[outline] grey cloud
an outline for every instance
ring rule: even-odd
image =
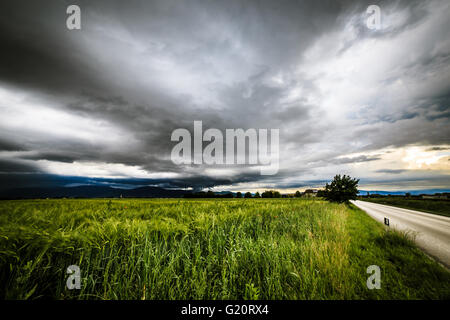
[[[24,151],[25,149],[23,145],[19,143],[9,140],[0,139],[0,151]]]
[[[400,169],[383,169],[375,171],[381,173],[394,174],[399,174],[407,171],[408,170]]]
[[[448,87],[424,83],[422,92],[412,94],[411,100],[387,107],[374,104],[373,109],[353,115],[357,126],[342,129],[339,123],[319,121],[327,115],[320,104],[320,77],[308,79],[299,68],[304,58],[304,53],[322,37],[342,30],[352,16],[357,38],[341,45],[339,56],[364,39],[392,39],[431,19],[426,4],[441,6],[441,2],[399,1],[329,1],[263,1],[256,3],[244,1],[190,1],[188,7],[184,1],[79,1],[82,11],[82,30],[71,32],[65,28],[65,9],[69,2],[51,2],[5,1],[0,4],[0,43],[0,87],[19,94],[26,92],[50,108],[90,119],[107,122],[130,135],[132,142],[119,148],[90,141],[35,135],[30,137],[0,127],[2,151],[30,151],[17,156],[15,168],[12,160],[0,163],[1,172],[32,170],[23,164],[31,161],[46,160],[66,163],[91,161],[139,166],[148,172],[172,172],[184,174],[184,178],[152,181],[170,186],[192,185],[209,187],[249,182],[271,183],[278,186],[303,186],[286,180],[290,176],[307,172],[305,163],[282,169],[277,177],[264,177],[240,167],[239,174],[224,178],[212,178],[204,173],[207,167],[186,167],[174,165],[169,159],[172,146],[170,135],[176,127],[192,130],[193,120],[202,120],[204,128],[280,128],[281,144],[299,152],[306,145],[319,145],[310,160],[316,166],[341,165],[378,160],[378,156],[342,157],[348,153],[375,150],[388,146],[402,146],[418,143],[428,145],[449,143],[449,108]],[[380,86],[380,96],[399,79],[418,79],[421,74],[441,75],[449,60],[450,52],[431,50],[426,54],[404,64]],[[369,4],[379,4],[382,10],[405,10],[407,17],[400,26],[378,33],[368,30],[364,24],[364,11]],[[362,147],[349,147],[348,141],[365,141]],[[301,91],[300,97],[290,98],[293,90]],[[443,34],[432,35],[438,42],[447,35]],[[281,77],[282,83],[273,82],[275,77]]]
[[[381,159],[380,157],[374,156],[369,156],[361,155],[363,156],[351,157],[346,157],[333,159],[331,162],[337,164],[356,163],[371,161],[373,161]]]
[[[31,164],[22,162],[16,160],[12,160],[0,159],[0,174],[22,173],[36,173],[41,171],[35,166]]]
[[[426,151],[443,151],[450,150],[450,148],[446,147],[434,147],[426,149]]]

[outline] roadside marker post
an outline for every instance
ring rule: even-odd
[[[389,219],[385,217],[384,220],[384,224],[388,226],[389,226]]]

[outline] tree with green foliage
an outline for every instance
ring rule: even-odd
[[[242,198],[242,193],[241,192],[237,192],[236,197],[237,198]]]
[[[320,189],[320,190],[317,191],[317,195],[315,196],[320,197],[325,197],[325,190]]]
[[[261,198],[260,193],[258,192],[256,192],[254,196],[254,198]]]
[[[301,197],[301,192],[297,190],[295,193],[295,197]]]
[[[281,196],[280,192],[273,190],[267,190],[262,193],[262,198],[281,198]]]
[[[349,200],[355,200],[357,196],[358,192],[358,185],[359,179],[355,179],[350,177],[351,176],[343,175],[341,178],[341,175],[336,175],[329,185],[328,182],[325,187],[325,198],[330,201],[335,202],[341,203],[345,202],[349,202]]]
[[[273,195],[271,191],[267,191],[267,190],[263,192],[261,196],[263,198],[273,198]]]
[[[250,192],[246,192],[244,196],[244,198],[252,198],[252,194]]]

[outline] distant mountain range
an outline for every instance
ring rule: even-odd
[[[127,198],[175,198],[182,197],[186,194],[192,193],[191,191],[179,190],[170,190],[158,187],[140,187],[132,189],[122,189],[105,186],[76,186],[74,187],[36,187],[16,188],[5,190],[0,193],[0,199],[22,199],[45,198],[118,198],[122,197]]]
[[[62,187],[28,187],[7,189],[0,192],[0,199],[24,199],[47,198],[133,198],[180,198],[187,194],[191,194],[194,192],[187,190],[174,190],[147,186],[130,189],[114,188],[109,186],[89,185],[84,186]],[[424,194],[432,194],[437,193],[450,192],[450,189],[428,189],[426,190],[394,191],[373,191],[359,190],[359,195],[366,195],[368,191],[370,194],[391,195],[403,195],[407,192],[413,195]],[[223,194],[230,193],[228,190],[221,192],[216,192],[216,194]]]
[[[367,195],[368,192],[372,195],[376,194],[383,195],[405,195],[405,193],[409,193],[412,195],[426,194],[445,193],[449,193],[450,191],[449,189],[425,189],[421,190],[417,190],[397,191],[373,191],[359,190],[359,194],[362,195]]]

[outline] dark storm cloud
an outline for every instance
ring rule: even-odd
[[[0,174],[17,173],[17,172],[22,173],[35,173],[40,171],[36,168],[36,166],[25,163],[12,160],[2,160],[4,159],[0,160]]]
[[[0,8],[2,15],[0,19],[0,42],[2,46],[0,53],[0,81],[22,88],[53,93],[67,94],[97,87],[105,88],[95,73],[90,72],[91,62],[72,41],[80,34],[69,33],[65,26],[65,11],[68,3],[64,1],[52,1],[32,2],[18,0],[20,1],[2,1]]]
[[[2,160],[0,164],[5,166],[8,170],[8,174],[0,172],[0,190],[8,189],[12,187],[17,188],[42,187],[62,187],[80,185],[106,185],[121,188],[134,188],[142,186],[156,186],[166,188],[173,188],[177,189],[184,188],[191,188],[195,190],[200,190],[206,188],[212,188],[218,185],[229,186],[236,183],[249,182],[254,182],[262,179],[260,175],[243,174],[227,178],[218,178],[201,176],[191,177],[185,177],[177,179],[149,179],[127,178],[92,178],[73,176],[66,176],[47,174],[38,171],[30,172],[30,167],[9,163],[5,164]]]
[[[0,151],[22,151],[24,150],[24,146],[23,148],[22,144],[14,142],[15,141],[10,141],[2,139],[0,139]]]
[[[65,10],[71,1],[43,1],[39,2],[19,1],[5,1],[1,3],[0,38],[2,45],[0,67],[2,81],[21,86],[33,87],[53,92],[66,91],[75,91],[79,93],[83,90],[106,93],[110,93],[107,89],[113,89],[107,79],[94,71],[96,63],[101,63],[101,57],[92,56],[80,44],[85,33],[107,46],[115,40],[110,34],[97,32],[97,26],[103,22],[115,21],[112,27],[122,27],[134,37],[148,40],[152,36],[158,40],[162,39],[167,42],[163,53],[179,59],[187,59],[229,49],[230,43],[204,31],[206,27],[216,21],[219,26],[223,23],[224,27],[238,32],[235,36],[255,47],[258,52],[264,54],[263,62],[274,63],[276,68],[281,68],[295,58],[317,34],[332,26],[334,18],[342,9],[338,1],[326,1],[319,5],[312,1],[295,4],[291,1],[266,1],[258,5],[237,1],[218,2],[206,1],[191,1],[188,7],[183,1],[134,1],[126,3],[122,1],[80,1],[76,3],[82,7],[83,31],[71,32],[65,28],[66,15]],[[151,42],[146,44],[146,50],[151,51]],[[200,58],[201,63],[205,63],[206,58]]]
[[[17,153],[0,163],[1,172],[38,171],[28,163],[47,161],[66,164],[91,162],[136,166],[150,173],[178,173],[181,178],[139,180],[139,183],[158,184],[170,187],[194,186],[194,188],[268,181],[278,186],[304,186],[285,181],[289,176],[306,172],[304,162],[280,170],[278,177],[263,177],[252,171],[241,170],[223,179],[206,174],[207,167],[176,166],[170,160],[170,152],[174,144],[169,138],[175,128],[187,128],[192,134],[193,120],[202,120],[204,129],[211,128],[280,128],[281,146],[287,146],[282,160],[293,158],[306,145],[319,144],[309,162],[325,167],[380,160],[375,156],[347,157],[350,152],[377,150],[389,146],[403,146],[416,143],[430,144],[449,144],[449,103],[448,86],[423,80],[423,90],[412,90],[411,101],[393,102],[388,107],[383,99],[370,110],[354,111],[354,118],[358,125],[350,129],[336,121],[325,122],[328,112],[321,104],[326,97],[322,89],[323,74],[311,76],[307,71],[309,65],[304,62],[306,52],[325,37],[329,43],[339,43],[338,57],[366,39],[389,40],[432,20],[427,4],[420,1],[329,1],[189,1],[188,5],[183,1],[78,1],[82,11],[82,30],[70,31],[65,28],[66,8],[71,1],[3,1],[0,5],[0,86],[13,96],[28,95],[13,102],[22,105],[24,114],[34,108],[34,102],[74,118],[77,125],[72,131],[52,127],[51,123],[35,128],[32,120],[10,129],[5,122],[0,128],[0,150]],[[448,65],[450,53],[443,47],[406,61],[390,76],[385,76],[379,89],[381,96],[402,77],[419,82],[418,75],[442,76],[442,71]],[[380,32],[373,32],[365,27],[365,8],[371,4],[378,4],[386,14],[401,12],[405,18]],[[353,26],[355,36],[342,40],[338,36],[349,25]],[[348,142],[362,139],[361,147],[347,148]],[[444,38],[445,28],[434,36],[438,39]],[[95,137],[95,125],[99,127],[100,140]],[[118,133],[108,140],[108,129]],[[12,101],[0,101],[0,107],[5,107]],[[93,132],[85,134],[85,127]],[[412,43],[411,52],[417,51]]]
[[[8,12],[1,21],[3,27],[0,35],[3,48],[0,63],[1,77],[8,85],[49,93],[52,101],[61,101],[61,107],[86,117],[106,119],[127,129],[142,143],[140,152],[136,152],[134,157],[105,152],[96,146],[76,145],[66,141],[53,150],[40,150],[36,153],[24,155],[22,159],[46,160],[68,162],[80,160],[92,160],[133,165],[140,165],[149,170],[163,171],[168,169],[177,170],[170,161],[159,161],[145,153],[168,154],[172,146],[167,142],[173,129],[181,127],[191,127],[194,120],[201,118],[205,126],[222,129],[237,127],[259,127],[273,117],[279,121],[305,121],[308,113],[307,107],[292,105],[285,110],[277,110],[278,100],[286,88],[272,88],[262,83],[261,74],[252,75],[249,79],[253,94],[250,98],[243,98],[244,85],[222,86],[220,96],[227,110],[221,114],[203,109],[199,110],[189,104],[183,96],[172,96],[151,87],[144,94],[150,97],[147,104],[137,103],[131,93],[122,91],[123,96],[111,96],[115,91],[114,84],[90,70],[96,60],[75,43],[82,35],[65,30],[65,6],[48,2],[44,5],[35,3],[3,3],[2,12]],[[300,3],[297,7],[288,1],[275,4],[268,2],[259,8],[238,1],[220,5],[209,2],[195,2],[188,8],[180,2],[157,2],[149,3],[137,2],[134,6],[116,2],[88,4],[81,3],[85,33],[95,27],[87,18],[99,14],[118,21],[134,34],[145,38],[147,32],[156,33],[158,38],[168,37],[166,54],[187,60],[186,53],[176,46],[177,41],[183,43],[195,40],[206,25],[217,19],[229,27],[233,22],[233,29],[240,31],[238,36],[252,45],[259,54],[263,53],[262,62],[281,68],[298,55],[321,29],[331,26],[335,14],[341,10],[334,0],[320,6],[310,3]],[[187,54],[203,56],[216,49],[225,50],[229,44],[217,42],[213,35],[206,34],[195,46],[194,51]],[[271,100],[270,112],[258,112],[261,105]],[[297,19],[307,11],[310,18]],[[289,48],[280,52],[279,47]],[[274,39],[269,34],[278,34]]]

